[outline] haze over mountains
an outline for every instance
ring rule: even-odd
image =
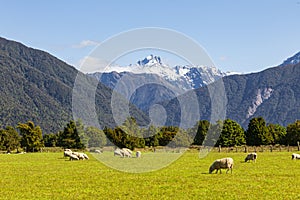
[[[168,116],[167,125],[180,124],[180,106],[177,101],[180,96],[188,97],[191,93],[196,94],[198,102],[199,119],[211,119],[211,101],[208,87],[212,87],[222,80],[226,94],[226,117],[235,120],[245,128],[252,117],[263,116],[267,122],[286,125],[300,118],[300,92],[299,85],[300,63],[300,52],[284,61],[282,65],[256,73],[226,76],[226,74],[216,69],[202,66],[176,66],[172,68],[165,66],[161,57],[151,55],[133,65],[137,69],[130,71],[118,71],[101,74],[85,75],[66,63],[45,52],[27,47],[19,43],[0,38],[0,66],[1,70],[0,79],[1,86],[0,93],[0,122],[1,126],[11,125],[15,126],[20,122],[24,123],[30,120],[41,126],[45,133],[61,130],[66,123],[73,118],[72,107],[72,94],[75,80],[78,74],[85,81],[80,85],[81,105],[88,110],[86,114],[94,110],[83,98],[88,94],[89,86],[97,85],[95,96],[96,113],[102,126],[112,126],[116,125],[111,106],[112,88],[126,89],[117,91],[126,99],[130,100],[130,113],[139,120],[147,121],[148,112],[152,105],[159,104],[165,109]],[[150,70],[142,73],[132,73],[139,68]],[[93,77],[100,78],[100,83]],[[89,116],[82,116],[88,119]]]

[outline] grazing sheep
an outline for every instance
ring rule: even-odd
[[[132,151],[130,149],[126,148],[121,148],[123,149],[117,148],[114,152],[114,156],[117,156],[115,155],[122,157],[132,157]]]
[[[140,158],[141,157],[141,153],[142,152],[138,151],[136,153],[136,158]]]
[[[223,159],[218,159],[214,161],[212,165],[210,166],[209,171],[210,175],[214,170],[218,170],[215,172],[217,173],[219,169],[220,171],[220,175],[221,173],[221,169],[227,169],[226,173],[228,173],[228,172],[230,169],[232,174],[233,163],[233,159],[231,158],[221,158]]]
[[[79,153],[75,152],[77,153],[73,155],[75,155],[81,160],[85,160],[85,158],[84,153]],[[73,151],[73,153],[74,153],[74,152]]]
[[[130,149],[126,148],[122,148],[123,151],[126,151],[130,153],[131,155],[132,153],[132,151]]]
[[[79,157],[78,156],[74,154],[70,154],[70,156],[69,154],[70,160],[79,160]]]
[[[64,152],[64,157],[69,157],[70,154],[72,154],[72,150],[68,149],[65,149]]]
[[[132,157],[132,151],[130,149],[126,148],[122,148],[121,151],[123,152],[123,156],[126,157]]]
[[[296,159],[300,159],[300,155],[295,153],[292,154],[292,159],[295,160]]]
[[[123,157],[124,155],[123,154],[123,150],[122,150],[118,148],[114,151],[114,156],[118,156]]]
[[[77,152],[72,152],[73,155],[79,156],[79,153]]]
[[[99,153],[100,155],[101,151],[99,150],[95,150],[95,153]]]
[[[90,158],[86,155],[88,154],[83,153],[84,158],[88,160]]]
[[[257,157],[257,153],[250,153],[246,156],[245,161],[245,162],[249,161],[249,163],[251,159],[252,161],[255,162],[256,162]]]
[[[70,157],[70,160],[82,160],[89,159],[89,157],[84,153],[73,152],[69,149],[65,149],[64,152],[64,157]]]

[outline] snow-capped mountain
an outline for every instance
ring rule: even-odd
[[[285,60],[280,66],[294,65],[300,63],[300,52],[297,53],[291,57]]]
[[[140,60],[136,63],[139,65],[146,66],[151,66],[155,64],[161,64],[162,66],[161,58],[158,56],[148,55],[150,56],[148,56],[142,60]]]
[[[111,66],[106,68],[104,72],[106,73],[115,72],[121,73],[124,72],[130,72],[136,74],[155,74],[168,80],[176,80],[180,78],[180,75],[176,74],[176,72],[170,67],[162,62],[161,58],[157,56],[150,55],[148,56],[142,60],[138,60],[136,64],[131,64],[127,66],[116,66],[118,65]]]
[[[115,72],[120,73],[128,72],[136,74],[153,74],[157,75],[172,84],[181,87],[184,91],[201,87],[205,85],[209,84],[222,77],[228,75],[215,67],[198,65],[197,66],[183,65],[170,66],[164,63],[159,56],[150,55],[145,58],[141,60],[137,61],[137,63],[133,65],[132,64],[124,67],[120,66],[113,66],[105,69],[105,71],[100,74],[103,76],[107,76],[109,73],[114,72],[114,76],[116,76]],[[106,84],[111,86],[111,83],[103,83]],[[98,75],[95,77],[99,77],[99,72]]]
[[[227,74],[214,67],[210,67],[199,65],[201,66],[191,66],[187,65],[185,66],[177,66],[175,67],[176,73],[177,74],[186,79],[190,84],[191,88],[195,89],[211,83],[224,76]]]
[[[214,67],[204,66],[177,65],[172,67],[164,63],[162,59],[158,56],[150,55],[145,58],[136,62],[137,63],[126,66],[118,66],[114,65],[106,68],[104,72],[97,72],[89,75],[97,78],[102,83],[115,90],[141,109],[145,111],[148,111],[152,105],[171,99],[189,90],[198,88],[209,84],[227,75]]]

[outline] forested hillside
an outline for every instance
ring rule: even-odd
[[[40,125],[43,131],[47,133],[52,132],[56,132],[62,129],[66,123],[72,119],[72,92],[75,79],[78,75],[82,77],[81,90],[79,93],[97,82],[97,89],[95,93],[95,97],[97,116],[102,118],[100,122],[101,125],[114,126],[114,121],[111,110],[110,102],[112,91],[94,79],[85,75],[66,63],[45,52],[27,47],[20,43],[0,38],[0,67],[1,71],[0,76],[0,125],[4,126],[11,125],[13,126],[19,123],[23,123],[30,121]],[[131,111],[136,118],[143,119],[144,115],[133,106],[131,106]],[[82,104],[86,103],[83,96]]]

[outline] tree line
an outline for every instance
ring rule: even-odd
[[[72,119],[62,130],[57,133],[42,134],[42,130],[40,126],[36,126],[31,120],[26,123],[19,123],[15,128],[10,126],[0,129],[0,149],[9,152],[22,148],[24,151],[31,152],[39,151],[44,147],[57,147],[77,149],[83,149],[89,147],[100,147],[113,144],[121,148],[126,147],[131,149],[138,148],[162,146],[179,147],[187,147],[191,145],[204,145],[228,147],[246,145],[252,146],[269,145],[275,145],[275,144],[296,146],[298,141],[300,141],[300,120],[297,120],[293,123],[285,127],[278,124],[267,124],[263,117],[251,118],[246,131],[236,122],[230,119],[220,120],[215,123],[211,123],[206,120],[199,120],[192,128],[184,129],[178,127],[170,126],[157,127],[152,125],[146,128],[139,127],[135,119],[130,117],[126,119],[123,124],[114,128],[110,128],[106,127],[102,130],[95,127],[86,127],[81,120],[73,121]]]
[[[253,146],[268,145],[275,145],[275,144],[296,146],[298,141],[300,141],[300,120],[297,120],[293,123],[285,127],[278,124],[267,124],[263,117],[251,118],[246,131],[236,122],[230,119],[227,119],[223,121],[220,120],[215,123],[211,123],[207,120],[199,120],[192,128],[184,129],[177,127],[168,126],[162,127],[149,126],[149,128],[139,128],[134,118],[127,119],[122,126],[113,129],[107,128],[103,129],[104,133],[110,141],[120,147],[134,148],[138,147],[142,148],[146,146],[152,147],[159,146],[181,147],[182,146],[187,147],[191,145],[201,145],[205,144],[208,146],[216,146],[229,147],[245,145]]]
[[[26,123],[18,123],[17,127],[8,126],[4,128],[0,129],[0,150],[4,150],[9,153],[15,150],[20,151],[20,149],[27,152],[35,152],[40,151],[44,147],[57,147],[77,149],[84,149],[89,146],[93,146],[98,147],[102,146],[106,144],[106,138],[103,132],[99,129],[95,127],[87,127],[85,128],[81,120],[75,121],[72,120],[68,123],[67,123],[63,130],[62,130],[57,133],[42,134],[42,130],[40,126],[36,126],[31,120]]]

